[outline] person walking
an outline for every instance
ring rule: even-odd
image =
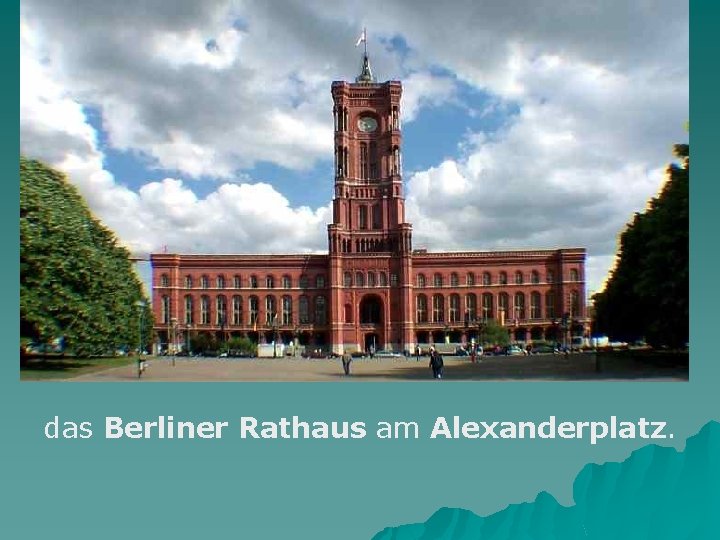
[[[421,352],[421,348],[419,344],[416,347],[415,352],[416,356],[416,360],[418,363],[420,358]]]
[[[444,363],[441,355],[437,351],[433,349],[431,353],[430,359],[429,366],[432,370],[433,374],[433,378],[437,379],[441,379],[443,374]]]
[[[350,368],[352,360],[352,358],[351,354],[347,351],[345,351],[342,356],[342,361],[344,373],[347,376],[349,376],[351,372]]]

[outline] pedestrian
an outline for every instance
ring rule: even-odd
[[[421,355],[421,348],[419,344],[416,347],[415,351],[416,355],[416,360],[418,363]]]
[[[437,379],[441,379],[443,374],[444,363],[441,355],[437,351],[433,349],[431,353],[430,358],[429,366],[432,370],[433,374],[433,378]]]
[[[351,354],[347,351],[345,351],[342,356],[342,361],[344,373],[347,376],[351,375],[350,374],[350,368],[352,360],[352,358]]]
[[[471,362],[474,363],[476,362],[476,351],[477,353],[476,345],[472,343],[471,348],[470,354],[471,358]]]

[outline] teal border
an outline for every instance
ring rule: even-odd
[[[574,442],[504,442],[480,445],[477,441],[379,441],[370,437],[360,441],[246,441],[233,436],[219,441],[109,441],[96,437],[88,441],[45,441],[42,425],[56,414],[64,419],[89,420],[98,426],[106,414],[141,419],[171,414],[177,418],[237,421],[244,414],[269,419],[296,414],[307,419],[415,420],[426,426],[435,416],[460,414],[471,419],[539,419],[553,414],[573,420],[606,418],[610,415],[659,418],[669,421],[676,438],[667,444],[679,445],[709,420],[720,418],[716,327],[718,302],[716,237],[718,183],[714,169],[718,91],[714,34],[718,25],[717,8],[700,2],[692,3],[691,172],[691,374],[690,383],[374,383],[343,385],[329,383],[105,384],[19,383],[17,362],[18,294],[17,155],[18,85],[3,84],[2,163],[5,181],[0,182],[3,225],[0,230],[7,262],[3,265],[2,345],[4,354],[0,369],[0,503],[4,511],[0,535],[12,538],[197,538],[368,538],[388,525],[425,521],[439,507],[462,507],[484,516],[511,504],[532,499],[545,489],[563,504],[571,504],[571,478],[588,462],[620,461],[644,441],[612,441],[595,446]],[[18,72],[18,5],[1,4],[6,72]]]

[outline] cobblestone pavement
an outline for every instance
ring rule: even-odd
[[[297,359],[288,357],[275,359],[176,359],[174,367],[170,357],[149,358],[149,365],[140,381],[198,381],[328,381],[335,382],[380,381],[433,381],[427,357],[413,358],[354,359],[351,366],[351,376],[344,376],[341,359]],[[688,366],[657,367],[632,361],[602,360],[597,363],[595,354],[574,354],[566,357],[561,355],[543,355],[507,357],[483,357],[480,363],[472,363],[468,357],[445,357],[444,381],[558,380],[631,380],[654,381],[688,381]],[[69,380],[78,381],[138,382],[136,365],[131,365],[80,376]]]

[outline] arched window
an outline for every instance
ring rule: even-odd
[[[184,281],[184,285],[186,289],[188,289],[192,288],[193,284],[193,279],[191,275],[186,275]]]
[[[232,299],[232,324],[237,326],[242,324],[242,297],[235,295]]]
[[[303,275],[300,276],[299,281],[299,287],[302,289],[307,289],[309,286],[309,281],[307,276],[303,274]]]
[[[505,322],[505,319],[510,316],[509,311],[509,297],[507,293],[503,292],[498,294],[498,311],[499,323],[503,326]]]
[[[224,289],[225,287],[225,280],[224,276],[220,275],[219,274],[216,278],[216,288],[220,289]]]
[[[193,297],[187,294],[184,299],[185,309],[184,318],[185,324],[193,324]]]
[[[547,270],[546,277],[546,282],[548,283],[552,283],[555,281],[554,276],[554,272],[551,270]]]
[[[368,156],[368,147],[367,143],[360,143],[359,168],[359,175],[361,179],[368,179],[368,165],[369,161]]]
[[[272,275],[268,275],[267,277],[266,275],[266,288],[271,289],[275,288],[274,287],[274,278]]]
[[[250,288],[256,289],[257,287],[258,289],[258,281],[257,276],[253,275],[251,275],[250,278]]]
[[[367,283],[368,287],[375,287],[376,285],[376,276],[374,272],[368,272],[367,279]]]
[[[525,313],[525,294],[519,292],[514,295],[514,310],[513,317],[517,320],[522,320],[526,318]]]
[[[498,279],[499,284],[503,285],[507,285],[507,276],[506,272],[502,271],[504,272],[500,272],[499,277],[499,281]]]
[[[256,326],[259,319],[259,300],[257,296],[251,296],[248,301],[249,317],[249,324]]]
[[[169,287],[169,276],[166,274],[162,274],[161,277],[160,282],[160,286],[163,287]]]
[[[444,299],[442,295],[438,294],[432,296],[433,312],[433,322],[444,322]]]
[[[452,323],[460,322],[460,298],[458,294],[451,294],[449,298],[449,322],[454,322]]]
[[[475,284],[475,274],[471,272],[468,272],[466,278],[466,285],[470,286],[474,286]]]
[[[477,299],[475,293],[470,293],[465,296],[465,307],[466,319],[468,323],[476,319],[477,317]]]
[[[450,277],[450,285],[454,287],[457,287],[459,284],[459,279],[457,273],[453,272]]]
[[[495,316],[494,312],[493,297],[492,293],[483,293],[482,298],[482,314],[483,320],[493,319]]]
[[[531,280],[532,284],[539,284],[540,282],[540,278],[539,273],[535,270],[533,270],[531,274]]]
[[[317,296],[315,299],[315,323],[318,325],[326,325],[326,304],[324,296]]]
[[[541,318],[541,312],[542,314],[541,305],[541,294],[535,291],[531,293],[530,300],[530,319],[537,319]]]
[[[208,289],[209,287],[209,280],[208,276],[204,275],[202,276],[201,277],[201,288],[204,289]]]
[[[299,296],[299,320],[300,324],[307,324],[310,322],[309,311],[309,302],[307,296]]]
[[[282,278],[282,285],[283,289],[290,289],[291,287],[291,280],[290,276],[286,275],[285,274]]]
[[[201,324],[210,324],[210,298],[205,295],[201,297]]]
[[[420,288],[425,288],[426,284],[426,279],[424,275],[425,274],[418,274],[417,277],[417,287]]]
[[[427,297],[423,294],[417,295],[416,304],[416,319],[418,323],[424,323],[428,322],[427,315]]]
[[[570,281],[574,282],[579,281],[578,276],[578,271],[575,269],[570,269]]]
[[[352,286],[352,276],[350,272],[345,272],[344,275],[344,287],[348,288]]]
[[[282,325],[289,325],[293,324],[292,309],[292,298],[289,296],[284,296],[282,299]]]
[[[435,273],[434,276],[433,281],[433,285],[436,287],[442,287],[443,285],[443,278],[441,274],[439,273]]]
[[[380,272],[379,277],[379,284],[381,287],[385,287],[388,285],[387,276],[385,272]]]
[[[487,286],[491,285],[491,275],[489,272],[485,272],[483,273],[482,282],[483,286]]]
[[[275,319],[277,315],[276,306],[276,300],[274,296],[268,295],[265,301],[265,311],[266,315],[265,320],[266,324],[272,324]]]
[[[356,272],[355,277],[355,285],[358,287],[363,287],[364,285],[364,275],[360,272]]]
[[[382,215],[381,208],[379,204],[375,204],[372,208],[372,217],[373,229],[382,229]]]
[[[362,229],[367,229],[368,223],[368,213],[367,206],[363,205],[362,204],[359,208],[359,228]]]
[[[545,296],[545,306],[546,318],[551,319],[556,317],[555,306],[555,295],[554,291],[548,291]]]
[[[581,315],[580,310],[580,296],[578,291],[575,290],[570,293],[570,303],[571,317],[578,317]]]
[[[521,271],[517,271],[515,274],[515,284],[523,284],[524,280],[524,279],[523,275]]]
[[[164,295],[161,300],[161,322],[164,324],[169,324],[171,315],[170,316],[171,310],[170,296]]]
[[[316,285],[315,283],[316,288],[321,289],[325,288],[325,276],[323,275],[318,275],[316,278]]]
[[[239,275],[235,275],[233,279],[233,288],[238,289],[242,288],[241,287],[241,278]]]
[[[219,295],[216,299],[216,325],[224,326],[227,322],[227,305],[225,296]]]

